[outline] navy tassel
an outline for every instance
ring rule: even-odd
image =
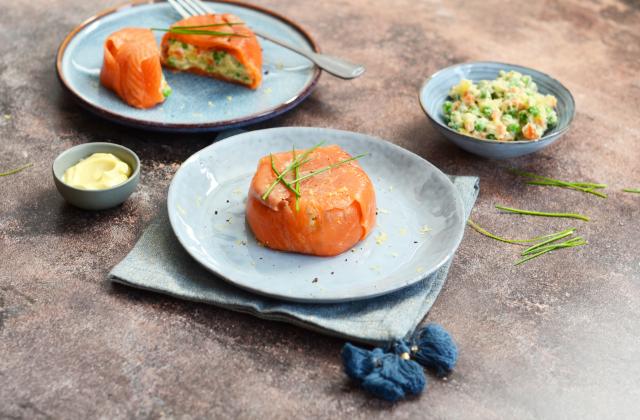
[[[375,396],[393,402],[403,398],[408,394],[420,394],[425,387],[426,381],[422,368],[415,362],[409,359],[408,347],[406,352],[401,355],[393,353],[386,353],[378,347],[371,351],[365,350],[346,343],[341,353],[346,374],[357,382],[366,390]]]
[[[442,377],[449,373],[455,366],[459,350],[448,333],[442,326],[435,324],[430,324],[417,331],[409,341],[403,340],[393,342],[387,349],[376,348],[371,351],[354,346],[349,343],[345,343],[341,354],[345,372],[349,377],[375,396],[390,401],[396,401],[410,394],[416,395],[422,392],[426,384],[426,379],[421,365],[434,370],[438,377]]]
[[[430,324],[418,331],[412,338],[412,357],[420,364],[435,371],[435,374],[439,377],[443,377],[453,370],[457,361],[458,353],[457,347],[450,335],[443,327],[437,324]]]

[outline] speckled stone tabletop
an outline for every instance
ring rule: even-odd
[[[420,397],[393,405],[370,398],[350,383],[342,372],[338,355],[343,342],[298,328],[109,283],[105,274],[123,258],[165,202],[168,184],[182,160],[211,142],[213,135],[166,135],[123,128],[88,115],[61,89],[54,73],[54,53],[68,30],[114,1],[0,1],[0,171],[31,161],[34,167],[0,181],[0,418],[290,418],[294,417],[407,418],[638,418],[640,397],[640,195],[621,193],[621,188],[640,187],[640,4],[636,1],[501,2],[338,0],[319,1],[269,0],[259,2],[301,22],[325,50],[366,64],[366,76],[347,83],[324,74],[314,94],[296,110],[257,127],[304,125],[353,130],[385,138],[423,156],[447,173],[481,176],[481,194],[471,217],[486,228],[510,237],[532,236],[576,224],[590,245],[558,252],[514,268],[517,248],[488,239],[469,229],[453,262],[449,278],[427,319],[444,324],[462,349],[458,367],[444,382],[431,377],[428,391]],[[500,168],[503,164],[474,157],[452,146],[431,127],[418,105],[417,90],[425,78],[440,68],[457,62],[487,59],[524,64],[556,76],[574,93],[578,111],[570,132],[556,144],[538,154],[513,160],[512,165],[561,178],[609,183],[609,199],[563,190],[527,186]],[[74,144],[111,140],[137,151],[145,167],[138,190],[122,207],[98,213],[84,212],[66,205],[54,188],[50,167],[55,155]],[[590,223],[502,215],[492,207],[499,203],[516,207],[579,211],[592,216]]]

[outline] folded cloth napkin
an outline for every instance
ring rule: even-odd
[[[451,261],[447,261],[439,270],[421,281],[401,290],[379,297],[351,302],[331,304],[315,304],[288,302],[251,293],[238,288],[219,278],[201,266],[181,247],[171,228],[166,209],[147,228],[130,253],[110,271],[109,277],[112,281],[135,287],[163,293],[184,299],[208,303],[232,310],[251,314],[261,318],[286,322],[319,332],[369,344],[378,344],[403,338],[412,333],[431,307],[445,282]],[[479,181],[477,177],[459,176],[450,178],[461,194],[467,218],[479,192]]]

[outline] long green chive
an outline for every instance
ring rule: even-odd
[[[622,189],[622,191],[630,193],[636,193],[640,194],[640,189]]]
[[[227,23],[220,23],[203,25],[185,26],[174,26],[171,28],[186,29],[197,29],[209,27],[230,26],[237,25],[241,25],[245,23],[243,22],[231,22]]]
[[[544,240],[555,237],[562,234],[575,231],[574,227],[563,231],[550,234],[544,235],[529,239],[519,240],[513,240],[504,238],[491,233],[481,227],[470,219],[466,223],[478,232],[490,238],[503,242],[507,243],[520,245],[532,243],[537,241]]]
[[[496,205],[497,209],[513,213],[536,216],[547,217],[570,218],[577,219],[585,221],[591,221],[589,217],[580,214],[572,213],[561,213],[545,212],[526,210],[519,209]]]
[[[570,248],[578,246],[586,245],[588,242],[581,237],[576,237],[569,240],[559,244],[550,245],[539,249],[535,253],[531,253],[527,255],[515,262],[515,265],[519,265],[532,259],[554,250],[565,248]]]
[[[0,173],[0,177],[12,175],[22,171],[34,165],[32,163],[28,163],[28,164],[22,166],[5,172]]]
[[[247,35],[230,32],[210,31],[206,30],[192,29],[180,29],[175,27],[173,28],[150,28],[150,30],[167,32],[175,34],[192,35],[203,35],[216,36],[225,37],[223,36],[247,37]]]
[[[288,183],[283,177],[282,182],[285,186],[288,189],[296,195],[296,199],[299,196],[299,192],[294,189],[291,185],[292,184]],[[271,165],[273,172],[277,175],[275,176],[280,176],[280,172],[277,169],[274,162],[273,156],[274,155],[270,154]]]
[[[597,188],[603,188],[601,187],[585,187],[575,184],[571,186],[567,186],[550,181],[539,180],[541,181],[529,181],[525,184],[531,185],[546,186],[550,186],[563,188],[570,189],[587,193],[595,195],[602,198],[608,198],[607,194],[594,190]],[[601,185],[600,183],[595,185]]]
[[[307,174],[297,178],[290,182],[297,183],[327,171],[343,165],[347,163],[361,158],[367,155],[367,152],[344,160],[327,166],[317,170],[315,170]]]
[[[556,244],[550,244],[533,249],[530,251],[524,251],[520,256],[525,256],[546,251],[562,248],[572,247],[573,246],[582,244],[582,242],[586,242],[581,236],[577,236],[564,242]]]
[[[527,182],[528,185],[552,186],[576,190],[579,191],[595,195],[602,198],[607,198],[607,195],[601,192],[594,190],[599,189],[606,188],[607,184],[601,184],[585,182],[570,182],[551,178],[519,170],[514,168],[510,168],[509,171],[517,175],[534,179],[536,180]]]
[[[300,182],[295,182],[294,186],[296,194],[295,201],[295,207],[296,211],[299,211],[300,186]],[[299,176],[299,167],[302,165],[297,165],[294,169],[294,179],[297,179]],[[294,160],[296,160],[296,157],[295,144],[292,148],[292,155]]]
[[[299,166],[301,161],[305,160],[310,154],[324,143],[323,141],[308,149],[289,164],[276,178],[273,182],[267,189],[261,198],[265,201],[269,195],[278,183],[280,183],[286,174],[297,166]],[[291,182],[295,183],[296,181]]]
[[[526,249],[522,252],[522,255],[527,255],[536,252],[541,249],[546,245],[548,245],[561,239],[571,235],[576,231],[572,228],[560,233],[530,247]]]

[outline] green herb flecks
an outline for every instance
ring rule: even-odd
[[[602,198],[607,198],[607,195],[597,190],[608,187],[606,184],[583,182],[572,182],[555,179],[520,170],[513,168],[509,169],[509,171],[514,174],[533,179],[533,181],[528,181],[527,184],[531,185],[561,187],[595,195]]]
[[[500,210],[513,213],[519,214],[536,216],[545,217],[570,218],[577,219],[589,222],[591,219],[587,216],[575,213],[566,213],[546,212],[527,210],[512,208],[499,205],[494,206]]]
[[[20,167],[3,172],[0,173],[0,177],[12,175],[20,172],[34,165],[31,162]]]

